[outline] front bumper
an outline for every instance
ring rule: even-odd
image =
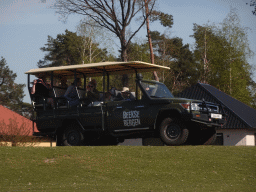
[[[226,123],[225,118],[223,114],[218,114],[223,116],[222,117],[221,119],[216,118],[212,118],[211,113],[191,113],[189,114],[184,115],[186,120],[189,121],[195,122],[206,125],[206,126],[213,127],[221,127]]]
[[[225,119],[223,119],[223,114],[218,114],[215,116],[221,115],[221,118],[216,118],[212,117],[211,113],[201,114],[203,113],[200,113],[196,114],[191,114],[191,121],[192,121],[205,124],[208,126],[216,126],[220,127],[224,125],[225,123]]]

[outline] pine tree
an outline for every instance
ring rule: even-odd
[[[164,34],[161,35],[159,32],[155,31],[152,34],[153,45],[156,53],[156,59],[157,63],[165,66],[169,66],[171,69],[167,72],[163,72],[160,76],[161,79],[168,87],[174,94],[183,90],[188,87],[197,82],[197,66],[194,60],[194,55],[190,50],[188,44],[183,45],[182,39],[177,37],[171,38]]]
[[[67,30],[66,29],[65,34],[58,34],[56,39],[55,39],[50,36],[48,36],[47,42],[46,46],[41,48],[42,51],[47,52],[43,60],[39,60],[38,65],[40,67],[60,66],[67,65],[72,65],[76,64],[89,63],[87,62],[83,62],[85,58],[85,55],[89,55],[90,50],[84,46],[84,37],[79,36],[75,33]],[[97,62],[101,61],[106,59],[107,51],[105,50],[101,50],[97,56]],[[95,49],[99,49],[97,44],[93,43],[92,45]]]
[[[25,96],[23,90],[23,89],[25,86],[25,84],[18,84],[14,82],[16,77],[17,77],[16,73],[12,73],[14,72],[8,68],[6,61],[3,57],[1,57],[0,64],[0,104],[12,110],[21,114],[22,114],[23,102],[23,97]]]

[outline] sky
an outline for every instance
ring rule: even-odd
[[[0,0],[0,56],[5,58],[10,69],[17,74],[16,83],[27,84],[27,77],[24,73],[29,70],[37,67],[37,62],[44,57],[44,53],[39,49],[47,43],[48,35],[54,38],[59,34],[64,34],[66,29],[70,31],[75,32],[78,24],[82,17],[78,15],[71,15],[66,22],[61,21],[60,15],[56,13],[53,8],[54,0]],[[157,7],[160,11],[173,15],[174,21],[174,25],[169,31],[172,37],[178,37],[182,38],[184,44],[188,43],[192,48],[194,44],[194,39],[189,36],[193,34],[193,23],[201,25],[209,23],[221,23],[230,11],[231,7],[236,8],[241,21],[242,26],[250,28],[248,35],[251,50],[256,53],[256,17],[252,13],[253,8],[245,4],[250,2],[250,0],[164,0],[158,0]],[[142,39],[146,39],[146,31],[144,27],[133,40],[138,41]],[[152,31],[157,30],[163,33],[167,30],[156,23],[150,25]],[[27,89],[26,87],[23,92],[25,93],[24,102],[31,103]],[[251,65],[256,66],[256,55],[249,61]],[[118,45],[118,42],[114,44]]]

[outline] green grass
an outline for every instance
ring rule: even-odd
[[[0,147],[0,191],[73,191],[104,191],[108,192],[117,191],[164,191],[256,191],[256,147],[235,147],[213,146],[191,146],[169,147],[165,146],[157,147],[139,147],[117,146],[110,146],[108,147],[66,147],[44,148],[22,147]]]

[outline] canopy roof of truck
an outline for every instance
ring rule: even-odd
[[[56,75],[64,75],[66,76],[73,75],[75,70],[77,74],[83,74],[87,76],[101,76],[105,68],[105,70],[109,75],[118,74],[135,73],[136,70],[137,72],[138,73],[143,72],[147,72],[161,70],[166,69],[164,70],[169,70],[170,68],[169,67],[138,61],[132,61],[128,62],[107,62],[95,63],[85,64],[71,65],[65,66],[51,67],[32,69],[24,73],[27,74],[38,75],[42,73],[46,73],[50,74],[52,72]]]

